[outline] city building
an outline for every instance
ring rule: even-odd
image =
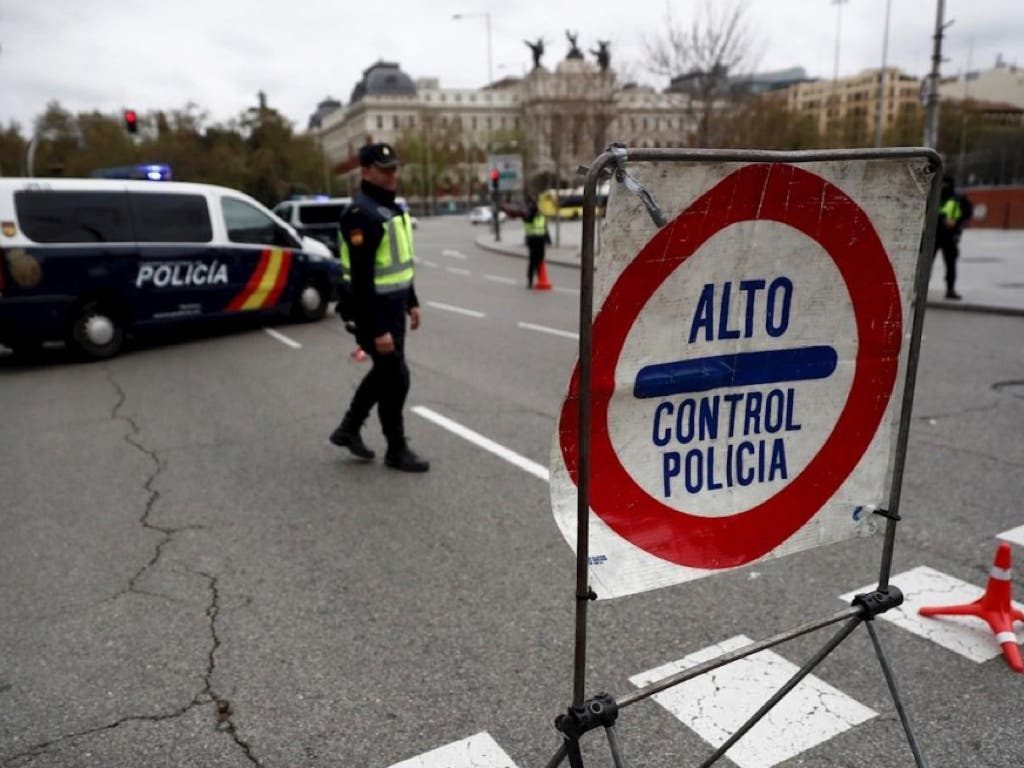
[[[559,180],[564,185],[579,184],[578,165],[590,162],[614,140],[635,147],[685,146],[691,143],[695,122],[692,98],[684,93],[663,94],[650,87],[619,83],[606,58],[594,64],[575,48],[551,70],[539,63],[522,78],[506,78],[479,89],[444,89],[435,77],[411,78],[396,62],[378,61],[365,70],[345,106],[325,99],[310,120],[309,131],[316,137],[341,189],[354,188],[358,180],[357,148],[370,141],[384,141],[403,146],[407,171],[403,173],[408,198],[421,208],[439,202],[471,203],[487,195],[487,153],[519,153],[523,159],[523,175],[532,193]]]
[[[992,69],[984,70],[974,70],[941,79],[939,87],[940,100],[972,100],[1008,104],[1024,110],[1024,67],[1006,63],[1000,56]]]
[[[906,74],[897,68],[865,70],[856,75],[832,80],[822,79],[792,84],[785,88],[788,110],[794,113],[810,115],[816,120],[819,132],[824,135],[841,133],[851,147],[869,145],[874,134],[879,107],[879,88],[883,89],[884,102],[881,126],[883,133],[893,128],[903,117],[919,113],[923,109],[921,96],[922,80]]]

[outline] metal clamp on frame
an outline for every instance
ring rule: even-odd
[[[861,607],[863,611],[860,617],[866,621],[871,621],[876,616],[902,604],[904,600],[903,592],[892,584],[874,591],[856,595],[850,605]]]
[[[624,144],[614,143],[608,146],[608,151],[614,156],[616,169],[614,175],[617,182],[624,184],[629,191],[639,196],[657,227],[662,227],[666,225],[668,220],[660,207],[643,185],[638,182],[625,168],[625,162],[629,156]]]
[[[618,715],[619,707],[614,697],[607,693],[600,693],[581,704],[570,706],[565,714],[559,715],[555,720],[555,727],[564,735],[566,752],[571,768],[583,768],[583,762],[579,747],[579,739],[584,733],[599,727],[609,728],[609,738],[612,739],[612,730]]]

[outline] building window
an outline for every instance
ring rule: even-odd
[[[376,118],[376,126],[379,130],[383,128],[383,116],[381,115],[377,115]]]
[[[398,115],[393,116],[392,125],[393,129],[398,130],[400,127],[400,119]]]

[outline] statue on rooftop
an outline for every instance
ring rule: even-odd
[[[533,58],[533,65],[534,69],[540,68],[541,65],[540,60],[544,52],[544,45],[543,38],[539,38],[535,43],[528,41],[523,41],[531,50]]]
[[[608,70],[610,63],[610,41],[604,41],[598,40],[598,50],[591,49],[590,53],[594,54],[597,60],[601,73],[606,72]]]
[[[570,44],[570,50],[566,57],[568,59],[583,59],[584,56],[577,44],[578,33],[573,33],[566,29],[565,34]]]

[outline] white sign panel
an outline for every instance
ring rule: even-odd
[[[923,159],[887,158],[806,163],[631,163],[628,169],[665,211],[669,224],[657,229],[639,199],[619,184],[612,187],[595,279],[592,365],[590,495],[590,580],[599,597],[613,597],[689,580],[761,560],[874,532],[876,519],[868,510],[887,505],[912,325],[914,281],[932,175]],[[576,366],[551,452],[551,499],[556,522],[575,548],[579,392]]]

